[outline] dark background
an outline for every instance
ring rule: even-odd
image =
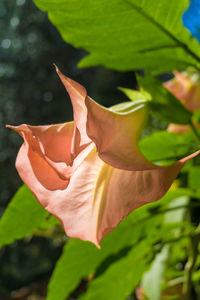
[[[116,88],[120,86],[134,88],[135,84],[134,72],[121,73],[106,69],[102,67],[83,69],[76,68],[78,62],[86,53],[80,49],[76,49],[62,41],[60,35],[48,20],[47,15],[39,10],[31,0],[0,0],[0,172],[0,216],[14,193],[22,183],[15,169],[15,159],[22,140],[15,132],[5,128],[6,124],[18,125],[24,123],[37,125],[66,122],[72,119],[72,109],[70,101],[53,67],[55,62],[61,70],[70,77],[78,81],[86,87],[90,96],[98,102],[106,106],[110,106],[119,102],[126,101],[126,97]],[[0,299],[43,299],[36,297],[44,291],[54,265],[61,252],[62,242],[57,241],[55,234],[52,238],[41,236],[30,237],[3,248],[0,252]],[[10,292],[17,289],[16,293]]]

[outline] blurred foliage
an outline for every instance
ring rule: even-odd
[[[76,67],[77,62],[83,57],[84,51],[75,49],[62,41],[57,31],[49,22],[46,14],[38,10],[32,1],[18,0],[0,0],[0,142],[0,181],[1,185],[0,194],[0,217],[8,201],[22,183],[14,167],[17,152],[22,141],[15,133],[5,128],[6,124],[18,125],[22,123],[41,124],[64,122],[72,119],[72,110],[70,101],[53,67],[53,63],[57,64],[63,71],[86,86],[91,96],[106,106],[122,101],[127,99],[117,88],[118,85],[133,87],[135,81],[134,72],[124,73],[119,73],[101,68],[94,68],[86,70],[81,70]],[[60,251],[59,241],[56,246],[53,241],[45,237],[30,239],[30,245],[25,241],[15,243],[11,246],[4,248],[0,253],[0,296],[36,280],[48,277]],[[44,266],[45,248],[49,249],[47,257],[48,263],[38,271],[34,270],[35,266]],[[19,267],[23,259],[24,267]],[[33,255],[31,248],[36,249]],[[34,266],[29,268],[29,263]]]

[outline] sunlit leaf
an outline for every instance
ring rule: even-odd
[[[61,0],[35,0],[35,3],[43,10],[47,11],[51,21],[57,28],[61,34],[64,40],[76,47],[81,47],[91,53],[81,61],[80,66],[103,65],[110,68],[120,70],[146,69],[159,73],[175,69],[183,69],[189,65],[199,65],[199,44],[182,25],[182,15],[188,4],[188,0],[179,1],[155,0],[142,1],[138,0],[123,0],[114,1],[98,0],[94,1],[90,0],[81,1]]]
[[[17,192],[12,199],[5,212],[0,220],[0,247],[9,244],[18,239],[24,238],[26,236],[33,233],[42,224],[45,218],[50,214],[42,208],[37,201],[33,195],[27,187],[27,186],[23,185]]]
[[[61,225],[57,218],[52,215],[48,215],[46,219],[43,219],[45,220],[41,223],[39,228],[42,229],[47,229],[52,227],[56,225],[60,225],[59,226]]]
[[[149,260],[152,255],[151,249],[150,245],[149,245],[144,242],[140,242],[132,248],[128,254],[124,257],[117,261],[112,263],[112,265],[107,269],[103,275],[98,277],[90,282],[89,287],[86,293],[78,299],[85,300],[91,300],[95,299],[102,300],[106,299],[113,300],[120,300],[124,299],[133,292],[136,287],[137,286],[142,275],[148,267]]]
[[[165,130],[166,131],[158,131],[152,134],[145,137],[139,142],[139,146],[142,152],[150,161],[154,162],[162,160],[175,160],[184,156],[188,153],[192,153],[193,137],[191,134],[187,134],[177,135],[171,132],[169,132]]]
[[[131,89],[120,87],[119,86],[119,90],[123,92],[131,101],[146,100],[147,97],[146,97],[145,93],[143,93],[139,91]]]

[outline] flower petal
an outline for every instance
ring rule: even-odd
[[[85,105],[85,98],[87,94],[86,90],[83,86],[62,74],[56,65],[56,70],[59,76],[69,95],[72,103],[74,115],[74,120],[75,124],[73,141],[72,144],[72,154],[75,156],[87,145],[92,142],[91,141],[86,132],[86,131],[87,109]]]
[[[153,169],[158,167],[148,161],[143,155],[138,147],[137,143],[143,129],[146,119],[146,106],[142,103],[134,108],[129,113],[118,113],[105,108],[94,101],[90,98],[86,96],[86,105],[88,110],[87,121],[87,132],[89,136],[93,141],[96,144],[99,156],[102,160],[116,168],[128,170],[136,170]]]
[[[172,94],[176,96],[176,98],[180,100],[186,108],[192,112],[196,111],[196,110],[200,109],[200,86],[199,82],[196,82],[192,80],[189,76],[189,75],[176,71],[174,71],[174,76],[176,77],[171,80],[164,83],[164,85]]]
[[[188,125],[183,125],[173,124],[169,124],[168,128],[166,129],[170,132],[173,132],[179,134],[180,134],[191,131],[191,127]],[[193,122],[193,123],[197,130],[198,129],[199,131],[200,127],[200,124],[199,124],[195,122]]]
[[[24,138],[25,144],[29,149],[28,154],[31,160],[37,160],[32,164],[35,166],[38,160],[38,166],[37,166],[38,172],[36,172],[42,176],[43,171],[49,169],[49,173],[48,171],[44,176],[45,178],[53,176],[53,173],[57,173],[57,176],[65,180],[70,177],[71,173],[71,166],[73,161],[71,155],[71,147],[73,135],[74,127],[73,121],[68,123],[65,123],[56,125],[42,126],[32,126],[24,124],[19,126],[6,126],[16,131]],[[39,165],[43,164],[43,169],[41,165],[41,172],[39,169]]]
[[[168,81],[163,83],[164,86],[178,99],[182,101],[184,100],[186,94],[188,93],[191,86],[191,81],[189,78],[189,77],[178,71],[175,71],[173,72],[175,77],[172,79]]]

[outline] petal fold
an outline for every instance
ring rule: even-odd
[[[143,155],[137,145],[138,140],[142,132],[146,119],[146,109],[144,103],[141,104],[128,112],[120,113],[115,112],[100,105],[87,96],[87,90],[81,85],[62,74],[57,67],[57,71],[60,78],[70,96],[74,112],[74,120],[77,128],[75,134],[75,138],[73,142],[77,145],[80,139],[80,145],[86,145],[93,141],[96,145],[99,156],[102,160],[114,167],[127,170],[135,170],[152,169],[157,167],[148,161]],[[77,151],[78,154],[81,151]]]
[[[56,125],[40,126],[33,126],[24,124],[19,126],[6,126],[18,132],[24,139],[24,143],[20,151],[24,154],[18,155],[18,158],[16,162],[18,166],[22,167],[22,172],[19,173],[25,177],[29,175],[24,175],[24,162],[25,156],[28,156],[32,168],[39,180],[50,189],[65,188],[67,185],[71,176],[71,166],[73,161],[71,154],[71,147],[73,135],[74,127],[74,122],[65,123]]]

